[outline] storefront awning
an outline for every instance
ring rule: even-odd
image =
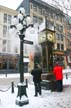
[[[55,50],[54,49],[53,54],[58,55],[64,55],[64,51],[61,51]]]

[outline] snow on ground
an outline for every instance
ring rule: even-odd
[[[64,87],[63,92],[59,93],[60,92],[52,92],[48,90],[42,90],[42,96],[34,97],[34,86],[33,84],[29,84],[27,90],[26,88],[29,101],[29,104],[25,105],[21,107],[15,104],[16,97],[17,95],[17,90],[18,90],[15,86],[14,91],[14,93],[11,93],[11,89],[10,89],[6,92],[1,92],[0,90],[0,97],[1,101],[0,104],[0,108],[71,108],[71,85],[70,87],[71,83],[71,77],[67,78],[69,79],[64,78],[63,81],[63,83]],[[1,87],[0,89],[2,89]]]
[[[0,74],[0,78],[15,78],[20,77],[20,74],[18,73],[16,74],[7,74],[7,77],[6,74]],[[31,74],[27,73],[25,73],[24,76],[31,76]]]

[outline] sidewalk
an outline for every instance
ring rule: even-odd
[[[59,93],[60,92],[52,92],[48,90],[42,90],[42,96],[34,97],[34,85],[30,84],[28,85],[27,92],[28,97],[29,101],[29,104],[26,105],[22,107],[19,107],[19,106],[15,104],[15,100],[17,95],[17,88],[14,89],[14,93],[12,95],[11,90],[10,88],[7,92],[1,92],[0,90],[0,97],[1,99],[0,108],[71,108],[71,78],[69,77],[68,79],[64,78],[63,81],[63,83],[64,87],[63,92]]]
[[[20,74],[19,73],[17,74],[8,74],[6,78],[5,74],[0,74],[0,86],[3,86],[1,85],[6,86],[12,85],[11,84],[12,80],[16,85],[20,82]],[[29,73],[25,73],[24,76],[24,80],[27,79],[28,79],[28,83],[31,83],[32,81],[32,75]]]
[[[7,74],[7,77],[6,74],[0,74],[0,78],[15,78],[20,77],[20,73],[15,73],[17,74]],[[26,77],[30,76],[30,73],[24,73],[25,78]]]

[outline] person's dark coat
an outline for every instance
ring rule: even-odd
[[[36,83],[41,82],[41,77],[42,69],[38,68],[34,68],[36,69],[32,70],[31,74],[33,75],[33,81]]]

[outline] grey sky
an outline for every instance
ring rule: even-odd
[[[46,2],[47,2],[47,3],[55,5],[55,7],[59,8],[65,12],[63,13],[66,13],[70,15],[71,17],[71,0],[45,0],[41,0]],[[2,5],[12,9],[16,9],[23,0],[0,0],[0,5]],[[64,1],[64,5],[63,2],[63,1]],[[65,10],[65,8],[66,8],[66,9]],[[66,10],[67,9],[69,10]]]
[[[0,5],[2,5],[12,9],[16,9],[18,5],[23,1],[21,0],[0,0]]]
[[[5,6],[9,8],[16,9],[17,7],[23,0],[0,0],[0,5],[1,5]],[[41,0],[47,2],[51,4],[54,0]],[[57,0],[55,0],[57,1],[59,1]],[[59,0],[60,1],[62,0]]]

